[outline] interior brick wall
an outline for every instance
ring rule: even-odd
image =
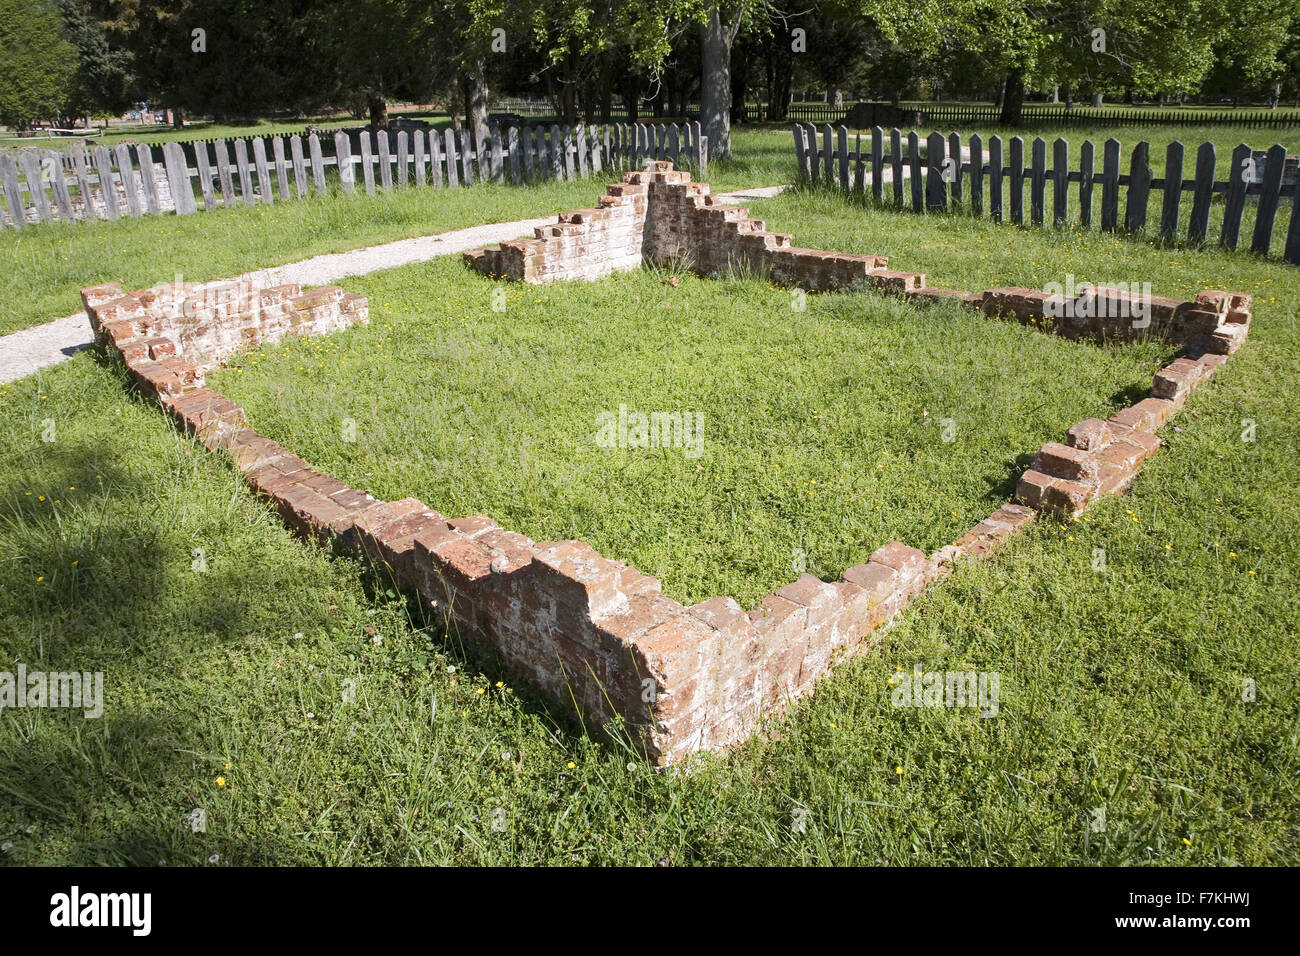
[[[538,283],[571,279],[591,279],[648,265],[680,264],[704,275],[735,272],[771,277],[775,281],[813,291],[829,291],[860,283],[900,292],[925,286],[923,274],[890,271],[885,256],[850,254],[792,247],[790,235],[766,231],[762,221],[750,218],[746,209],[723,204],[710,194],[708,184],[692,182],[688,172],[674,170],[671,162],[651,161],[645,170],[626,173],[621,183],[609,186],[598,208],[560,214],[557,224],[535,228],[534,239],[518,239],[464,253],[466,263],[490,276]]]

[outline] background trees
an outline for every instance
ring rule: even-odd
[[[4,70],[0,83],[0,122],[22,129],[39,119],[61,117],[63,107],[75,90],[78,60],[76,48],[63,36],[61,15],[51,0],[0,0],[0,67]]]
[[[225,120],[344,107],[382,128],[390,100],[437,101],[481,137],[494,96],[546,97],[563,121],[606,121],[614,115],[679,115],[696,104],[714,157],[729,155],[729,129],[760,103],[771,121],[784,119],[795,96],[814,96],[836,105],[858,99],[965,98],[995,101],[1006,124],[1018,124],[1023,103],[1036,97],[1099,104],[1109,99],[1295,100],[1300,94],[1300,7],[1292,0],[914,0],[802,0],[789,8],[776,0],[341,0],[0,0],[0,48],[6,75],[0,86],[0,119],[19,127],[41,119],[115,113],[138,101],[173,109],[177,122],[197,113]]]

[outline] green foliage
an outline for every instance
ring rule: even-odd
[[[78,62],[75,84],[62,111],[69,117],[119,115],[131,106],[133,82],[131,56],[126,50],[112,44],[104,23],[97,17],[93,0],[58,0],[67,37],[77,50]]]
[[[64,36],[62,20],[53,0],[0,0],[0,62],[3,66],[4,77],[0,84],[0,123],[24,128],[41,119],[56,119],[61,115],[76,82],[77,52]]]

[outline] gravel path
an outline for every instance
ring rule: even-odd
[[[248,279],[262,286],[295,282],[305,286],[317,286],[336,282],[344,278],[428,260],[523,236],[531,236],[535,227],[555,223],[556,217],[551,215],[541,218],[477,226],[430,236],[411,238],[345,252],[322,255],[294,263],[248,273],[233,278]],[[88,322],[83,311],[30,328],[0,337],[0,384],[12,382],[63,361],[91,344]],[[774,196],[787,187],[772,186],[719,195],[719,199],[732,204]]]

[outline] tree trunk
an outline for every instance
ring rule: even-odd
[[[181,130],[184,128],[184,109],[178,106],[172,108],[172,124],[174,129]]]
[[[1103,104],[1103,94],[1096,92],[1092,94],[1091,101],[1092,108],[1101,108]]]
[[[1022,120],[1022,112],[1024,93],[1024,78],[1023,71],[1019,68],[1014,68],[1008,72],[1006,79],[1006,86],[999,119],[1000,125],[1009,126],[1019,126]]]
[[[1073,85],[1068,83],[1064,85],[1064,98],[1065,110],[1068,112],[1072,110],[1073,106]]]
[[[742,54],[738,60],[733,56],[730,84],[730,120],[733,125],[747,123],[746,98],[748,84],[750,61],[746,50],[742,50]]]
[[[476,145],[487,141],[489,136],[488,113],[488,91],[485,64],[481,58],[472,62],[467,69],[465,74],[466,96],[466,115],[473,140]]]
[[[367,103],[371,127],[375,130],[386,130],[388,126],[388,111],[386,99],[383,95],[376,93],[371,93],[368,97]]]
[[[766,119],[769,122],[787,120],[789,113],[789,109],[793,96],[792,86],[793,74],[793,56],[790,51],[790,36],[778,33],[766,59],[767,87],[767,99],[768,103]]]
[[[708,137],[708,155],[711,160],[729,159],[731,155],[730,134],[730,117],[731,95],[730,75],[731,35],[722,22],[720,9],[716,5],[710,12],[708,22],[700,28],[701,38],[701,120],[703,134]]]

